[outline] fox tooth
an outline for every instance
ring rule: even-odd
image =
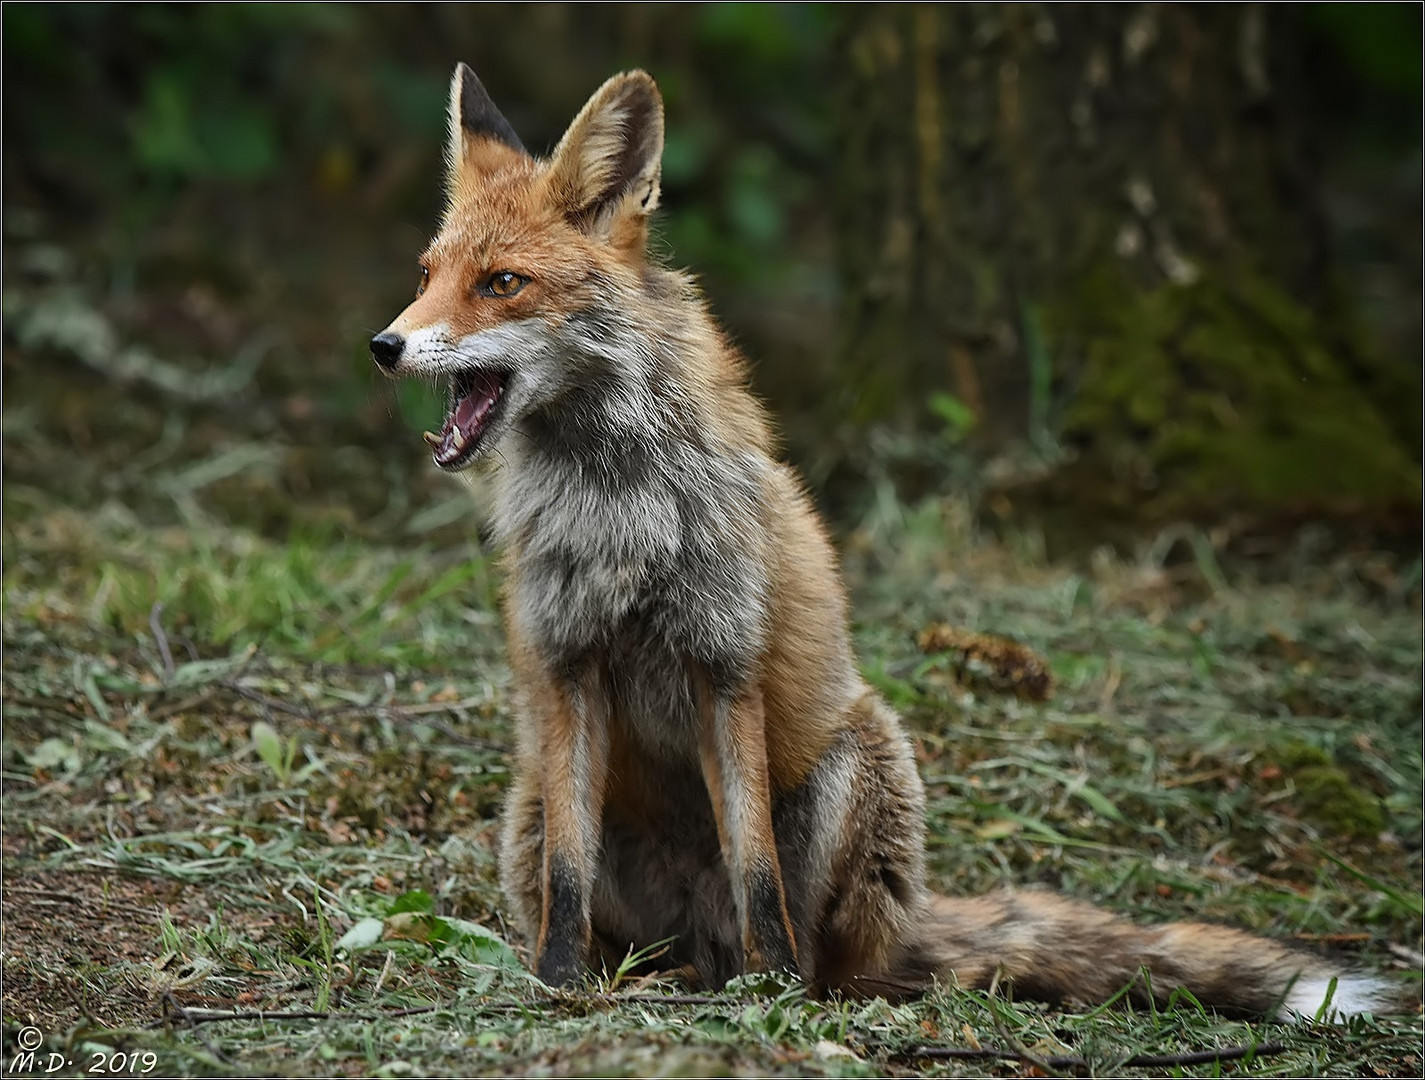
[[[452,428],[452,440],[455,450],[463,449],[466,441],[458,425]]]
[[[440,436],[428,430],[422,432],[422,437],[426,444],[434,448],[438,448],[442,441]]]

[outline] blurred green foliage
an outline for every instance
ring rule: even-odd
[[[374,374],[365,343],[412,295],[415,259],[439,221],[449,71],[458,59],[472,64],[533,151],[549,149],[587,96],[616,69],[643,65],[659,79],[669,116],[663,202],[654,245],[669,261],[696,269],[716,308],[739,312],[738,336],[755,356],[828,363],[833,354],[824,241],[831,227],[821,183],[831,158],[832,124],[823,96],[834,25],[831,9],[815,5],[601,6],[537,5],[510,12],[479,6],[168,4],[94,5],[33,4],[4,6],[6,326],[10,343],[29,342],[5,360],[13,400],[35,405],[34,443],[7,459],[7,478],[66,486],[76,503],[96,499],[108,482],[86,467],[57,477],[40,448],[72,443],[77,423],[99,458],[138,456],[174,423],[183,432],[182,455],[221,458],[230,444],[257,441],[282,445],[282,490],[260,497],[246,487],[238,500],[266,528],[277,499],[290,501],[292,521],[307,517],[298,505],[321,493],[368,514],[405,477],[417,502],[433,481],[417,433],[440,422],[441,394],[422,384],[389,385]],[[227,404],[171,391],[227,367],[242,377]],[[71,339],[87,326],[103,326],[100,351]],[[21,364],[20,351],[52,363]],[[126,401],[110,407],[116,385]]]
[[[65,190],[102,218],[137,219],[145,226],[191,185],[217,185],[239,199],[261,195],[300,206],[311,183],[333,195],[358,183],[409,144],[422,148],[424,193],[410,183],[378,213],[398,213],[436,202],[448,70],[467,38],[476,65],[536,149],[548,143],[598,81],[616,67],[642,63],[661,79],[671,117],[664,186],[678,207],[666,239],[679,258],[720,277],[767,284],[797,260],[786,244],[793,217],[815,192],[810,173],[828,159],[831,126],[816,89],[831,34],[831,15],[820,6],[728,4],[633,18],[628,11],[561,10],[554,27],[535,17],[502,28],[498,43],[480,32],[484,12],[477,6],[461,14],[464,32],[444,40],[456,14],[339,4],[83,5],[8,5],[4,12],[6,82],[31,92],[6,97],[6,145],[22,159],[12,175]],[[589,54],[578,67],[596,73],[581,80],[564,68],[556,83],[562,100],[531,118],[532,103],[547,104],[550,65],[518,62],[521,57],[580,48]],[[639,36],[670,45],[677,61],[658,63],[659,49],[630,47]]]
[[[1333,41],[1343,60],[1359,81],[1407,100],[1419,101],[1422,75],[1421,20],[1419,5],[1396,3],[1325,3],[1306,5],[1308,24]]]
[[[847,16],[833,4],[429,6],[332,4],[12,4],[3,6],[6,324],[9,338],[48,311],[86,312],[105,323],[116,355],[143,355],[182,370],[258,364],[240,410],[178,405],[203,454],[220,454],[225,440],[278,438],[313,451],[350,451],[341,475],[370,475],[374,490],[354,503],[380,503],[396,458],[417,478],[426,464],[413,430],[437,423],[439,396],[417,384],[392,389],[372,373],[364,342],[409,299],[415,258],[439,219],[447,75],[457,59],[471,63],[532,150],[550,148],[586,96],[614,70],[643,65],[659,79],[668,110],[663,205],[653,245],[670,263],[695,268],[716,310],[755,362],[755,382],[781,419],[792,456],[829,488],[841,487],[834,459],[874,457],[902,444],[936,485],[958,482],[940,456],[949,443],[960,453],[990,428],[966,403],[934,386],[915,406],[934,436],[929,442],[851,431],[828,438],[853,411],[841,389],[832,246],[839,118],[833,106]],[[1376,211],[1379,184],[1419,188],[1420,9],[1404,5],[1326,5],[1305,10],[1302,54],[1317,78],[1319,139],[1334,147],[1362,139],[1390,164],[1384,173],[1344,172],[1341,251],[1374,319],[1400,340],[1418,340],[1418,304],[1402,306],[1401,293],[1418,299],[1418,245]],[[62,445],[78,429],[101,431],[112,452],[150,446],[175,403],[162,398],[110,410],[116,368],[59,347],[53,334],[29,353],[87,364],[86,378],[49,386],[42,366],[5,363],[12,388],[41,405],[36,423]],[[1040,312],[1027,305],[1021,329],[1033,345],[1032,435],[1042,457],[1056,445],[1072,403],[1062,401]],[[293,495],[321,489],[316,474],[293,481]],[[29,477],[23,455],[7,467],[7,477]],[[843,510],[854,502],[838,490],[829,499]],[[875,251],[852,273],[874,272]],[[856,476],[885,474],[873,461]]]
[[[228,180],[246,184],[272,176],[300,127],[312,128],[320,119],[322,101],[315,96],[297,99],[309,107],[295,111],[269,95],[300,62],[301,51],[313,34],[337,32],[347,23],[344,8],[320,5],[35,5],[8,6],[4,13],[6,63],[27,86],[44,88],[26,98],[23,109],[7,110],[7,130],[16,121],[19,135],[6,134],[26,151],[73,156],[68,163],[119,187],[108,195],[131,195],[124,186],[153,180]]]

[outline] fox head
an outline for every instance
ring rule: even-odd
[[[439,468],[459,472],[493,449],[520,420],[551,406],[579,386],[606,380],[630,351],[617,343],[645,271],[648,217],[658,202],[664,107],[651,76],[639,70],[611,77],[588,101],[547,160],[530,155],[472,70],[459,63],[451,81],[447,157],[447,203],[439,233],[420,258],[420,282],[413,302],[370,343],[374,360],[387,375],[426,377],[449,387],[449,409],[440,433],[424,433]]]

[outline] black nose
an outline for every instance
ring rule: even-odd
[[[404,349],[405,339],[397,333],[384,332],[372,337],[370,347],[373,358],[378,365],[388,371],[394,370],[401,358]]]

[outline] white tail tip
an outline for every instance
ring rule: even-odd
[[[1337,977],[1332,992],[1332,980],[1328,977],[1301,977],[1292,986],[1278,1012],[1278,1019],[1286,1021],[1311,1021],[1319,1018],[1323,1020],[1342,1020],[1358,1014],[1390,1011],[1393,998],[1389,984],[1379,979],[1361,975],[1342,975]]]

